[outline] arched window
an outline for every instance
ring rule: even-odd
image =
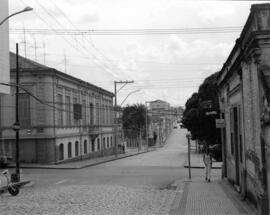
[[[72,157],[72,144],[70,141],[68,144],[68,158]]]
[[[88,153],[87,152],[87,140],[84,140],[84,154]]]
[[[111,139],[111,148],[113,145],[112,135],[110,139]]]
[[[109,142],[109,137],[107,137],[107,148],[109,148],[110,147]]]
[[[75,143],[75,156],[78,156],[79,154],[79,142],[77,140]]]
[[[98,137],[97,142],[97,150],[100,150],[100,139]]]
[[[59,160],[64,160],[64,145],[62,142],[59,146]]]
[[[103,138],[103,148],[104,150],[106,146],[105,143],[106,145],[105,141],[106,143],[106,138],[104,136]]]

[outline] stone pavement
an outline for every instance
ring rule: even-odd
[[[175,196],[175,192],[172,190],[160,190],[149,187],[139,187],[135,188],[119,186],[103,185],[74,185],[70,186],[62,186],[46,188],[28,188],[21,190],[20,195],[13,197],[8,194],[0,195],[0,215],[35,215],[39,214],[46,215],[124,215],[130,214],[137,215],[163,215],[168,213]]]
[[[220,167],[212,170],[212,177],[210,183],[204,181],[204,172],[201,154],[192,153],[191,159],[192,163],[192,167],[198,168],[196,176],[190,179],[180,180],[176,182],[177,186],[176,191],[176,196],[172,205],[170,212],[171,215],[177,214],[186,215],[255,215],[256,211],[248,202],[240,200],[241,199],[239,195],[229,183],[225,180],[221,180],[221,172]],[[221,165],[220,163],[215,165]]]

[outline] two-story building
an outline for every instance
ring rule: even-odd
[[[112,154],[114,150],[113,111],[113,98],[114,94],[104,89],[49,67],[40,64],[20,56],[19,59],[19,76],[20,80],[19,99],[20,147],[20,160],[24,162],[49,164],[63,162],[75,159],[81,159]],[[11,95],[1,95],[1,107],[0,111],[1,123],[1,140],[2,148],[10,153],[15,159],[15,133],[12,128],[15,121],[15,87],[11,87]],[[16,59],[15,54],[10,53],[11,83],[15,83]]]
[[[157,100],[149,102],[150,123],[149,124],[149,135],[150,139],[155,139],[153,135],[156,135],[156,141],[153,141],[160,144],[164,143],[171,131],[173,122],[173,113],[172,108],[171,108],[169,103],[165,101],[160,100]]]

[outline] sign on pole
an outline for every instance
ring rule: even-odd
[[[216,119],[216,128],[225,128],[225,120],[223,119]]]

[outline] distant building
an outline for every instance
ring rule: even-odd
[[[168,136],[171,131],[173,123],[173,119],[174,113],[173,115],[173,110],[168,102],[160,100],[157,100],[149,102],[149,114],[150,118],[149,127],[149,137],[150,139],[154,139],[155,135],[157,135],[156,141],[153,141],[160,144],[164,143]]]
[[[270,198],[270,104],[270,4],[259,4],[251,6],[251,12],[240,36],[218,76],[219,97],[221,116],[220,121],[224,120],[222,131],[223,161],[223,176],[228,179],[243,198],[248,198],[258,209],[258,214],[269,214]]]
[[[20,73],[19,111],[20,133],[20,157],[22,162],[37,163],[47,163],[45,164],[64,162],[75,159],[77,160],[91,157],[102,156],[113,153],[114,140],[113,121],[113,93],[94,85],[49,67],[40,64],[25,58],[19,56]],[[15,158],[15,133],[11,127],[15,121],[15,87],[11,87],[11,95],[1,95],[1,107],[0,111],[1,123],[1,146]],[[11,82],[15,83],[15,77],[16,57],[12,52],[10,56],[11,78]]]

